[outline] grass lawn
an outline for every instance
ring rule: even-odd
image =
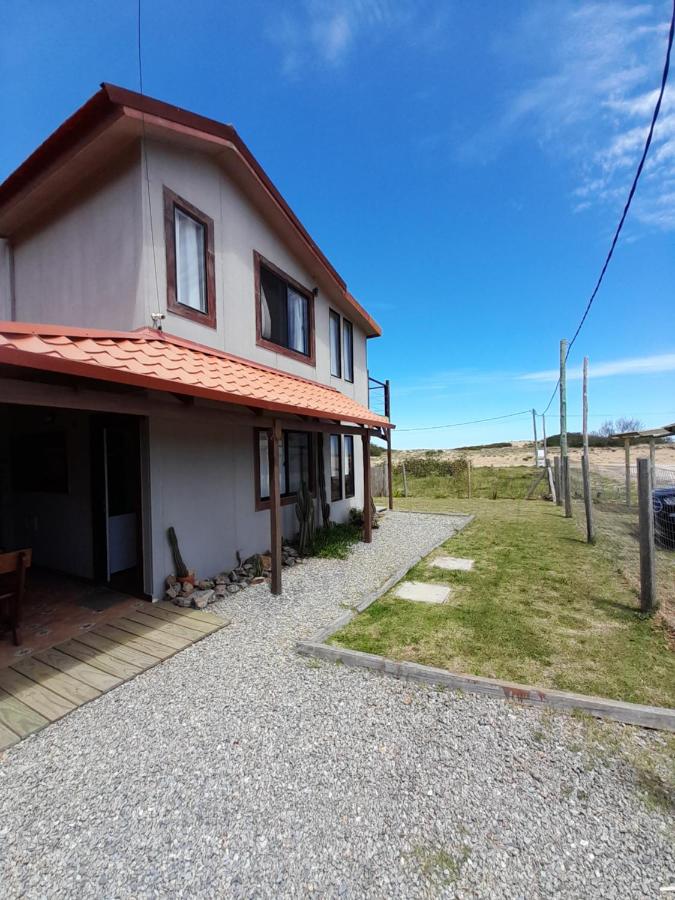
[[[532,486],[535,478],[540,471],[531,465],[507,467],[473,467],[471,471],[471,492],[473,498],[494,499],[524,499]],[[469,491],[468,475],[465,471],[455,475],[428,475],[420,477],[411,474],[407,474],[408,497],[441,499],[448,498],[467,498]],[[393,480],[394,496],[404,498],[404,485],[401,466],[393,468]],[[534,497],[542,497],[549,492],[548,482],[545,478],[535,488]]]
[[[675,658],[663,626],[639,613],[635,578],[626,577],[626,570],[634,571],[631,525],[612,515],[597,518],[598,544],[586,545],[579,519],[566,520],[558,507],[543,501],[411,499],[395,501],[398,508],[424,511],[471,512],[477,516],[473,523],[408,572],[408,579],[449,584],[454,593],[445,605],[430,605],[397,600],[390,591],[333,638],[332,643],[401,660],[408,660],[463,672],[642,703],[675,707]],[[473,572],[449,572],[429,566],[432,557],[443,553],[476,560]],[[659,559],[659,572],[675,582],[675,553]]]

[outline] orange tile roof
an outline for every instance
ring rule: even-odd
[[[151,329],[143,329],[132,332],[118,332],[28,323],[0,322],[0,363],[68,374],[192,396],[278,412],[325,418],[380,427],[390,427],[389,421],[331,387],[280,371]]]

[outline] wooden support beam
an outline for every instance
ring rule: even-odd
[[[372,504],[370,474],[370,445],[368,431],[363,431],[362,436],[363,476],[363,541],[367,543],[372,542]]]
[[[386,438],[387,479],[388,503],[388,508],[393,511],[393,482],[392,459],[391,434],[391,429],[387,429]],[[385,381],[384,394],[384,409],[385,415],[389,420],[391,411],[390,406],[390,383],[388,379]]]
[[[280,459],[281,425],[279,421],[275,419],[268,444],[269,462],[270,496],[271,567],[271,592],[276,595],[282,593],[282,538],[281,515],[280,480]]]
[[[630,461],[630,439],[626,438],[624,441],[625,453],[625,502],[627,507],[630,508],[631,504],[631,484]]]
[[[658,610],[659,604],[656,592],[654,524],[651,473],[649,460],[640,458],[637,462],[638,470],[639,543],[640,549],[640,603],[641,611],[650,614]]]

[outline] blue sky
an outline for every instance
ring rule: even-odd
[[[572,335],[602,263],[640,153],[663,65],[670,0],[552,3],[548,0],[441,2],[397,0],[302,0],[286,3],[143,0],[144,87],[147,93],[234,124],[358,298],[383,325],[384,337],[370,342],[370,373],[392,380],[397,447],[439,447],[529,437],[532,423],[527,416],[481,425],[421,432],[404,430],[544,407],[555,383],[559,338]],[[675,419],[675,90],[669,89],[652,150],[627,227],[598,299],[569,361],[574,376],[584,354],[591,358],[591,426],[608,417],[637,416],[648,426]],[[0,37],[0,112],[4,126],[0,150],[1,180],[105,80],[137,89],[136,1],[7,0]],[[570,429],[580,422],[580,380],[569,382]]]

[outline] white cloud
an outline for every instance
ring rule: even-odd
[[[643,357],[627,358],[595,364],[589,364],[589,379],[625,375],[656,375],[675,371],[675,353],[670,353]],[[528,373],[519,376],[520,380],[540,382],[554,382],[559,376],[558,370],[553,369],[536,372]],[[572,380],[579,380],[583,377],[581,367],[567,369],[567,379]]]
[[[431,9],[426,1],[416,3],[412,0],[301,0],[294,13],[285,11],[269,22],[267,32],[269,39],[280,47],[283,73],[292,77],[305,72],[307,66],[335,68],[343,64],[359,41],[365,38],[375,40],[395,30],[405,33],[409,41],[419,43],[429,42],[442,28],[446,19],[442,11]]]
[[[666,47],[670,4],[664,0],[652,3],[592,0],[579,4],[555,4],[542,0],[534,5],[499,43],[495,49],[515,71],[526,71],[520,89],[504,98],[504,108],[497,124],[476,135],[462,151],[462,157],[494,154],[505,141],[523,137],[536,140],[548,153],[573,161],[578,183],[573,203],[576,213],[602,203],[620,211],[642,151],[658,93]],[[644,224],[664,229],[675,228],[675,213],[669,214],[661,199],[662,183],[675,175],[675,88],[671,85],[666,92],[649,156],[633,206],[633,217]]]

